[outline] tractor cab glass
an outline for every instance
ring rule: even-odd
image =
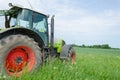
[[[16,21],[15,26],[23,27],[31,29],[32,27],[31,23],[32,23],[31,19],[32,21],[32,11],[28,10],[25,10],[23,9],[19,11],[16,17]],[[11,22],[12,24],[12,21]],[[13,22],[14,22],[14,21],[13,20]]]
[[[25,9],[21,9],[18,13],[15,20],[14,18],[13,21],[15,21],[16,19],[16,21],[15,25],[18,26],[27,28],[33,30],[40,35],[43,40],[44,42],[45,40],[45,45],[49,44],[48,43],[48,36],[47,38],[48,34],[47,32],[48,32],[47,20],[47,16],[44,15],[40,13],[32,11],[33,10]],[[12,20],[11,21],[10,23],[12,23]]]
[[[37,31],[41,32],[46,32],[47,30],[47,20],[45,15],[35,12],[32,11],[27,9],[23,9],[23,10],[19,12],[17,17],[16,20],[16,25],[19,26],[31,29],[39,30]],[[12,24],[12,21],[11,22]]]

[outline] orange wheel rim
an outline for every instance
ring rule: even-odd
[[[33,67],[35,62],[35,58],[34,53],[32,49],[26,46],[18,46],[16,47],[11,50],[10,50],[5,58],[4,65],[5,69],[8,74],[9,75],[19,77],[22,73],[25,67],[27,72],[30,71]]]

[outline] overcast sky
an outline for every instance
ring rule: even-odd
[[[68,43],[79,44],[79,45],[83,44],[87,45],[102,44],[108,44],[112,47],[116,47],[120,48],[120,0],[29,0],[33,8],[40,11],[50,15],[55,14],[55,36],[62,38]],[[5,9],[9,8],[7,6],[9,2],[10,2],[28,7],[30,8],[30,5],[29,5],[27,0],[0,0],[0,9]]]

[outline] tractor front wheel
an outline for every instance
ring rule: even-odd
[[[42,59],[42,55],[41,50],[37,43],[34,41],[35,40],[27,36],[23,35],[12,35],[7,37],[6,37],[0,40],[0,70],[1,70],[0,72],[4,75],[9,76],[7,75],[18,77],[22,75],[24,71],[25,72],[31,72],[37,68],[40,66],[38,65],[41,65],[43,60]]]
[[[71,61],[73,63],[77,62],[76,61],[76,55],[75,51],[72,46],[73,45],[64,45],[62,48],[61,52],[60,53],[60,57],[61,59]]]

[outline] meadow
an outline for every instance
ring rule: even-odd
[[[71,63],[66,61],[62,61],[56,58],[49,58],[47,62],[40,67],[42,68],[40,68],[35,72],[31,74],[24,74],[22,77],[18,78],[9,78],[9,80],[120,80],[120,50],[116,49],[99,49],[87,48],[83,48],[75,47],[76,53],[76,64],[71,64]]]

